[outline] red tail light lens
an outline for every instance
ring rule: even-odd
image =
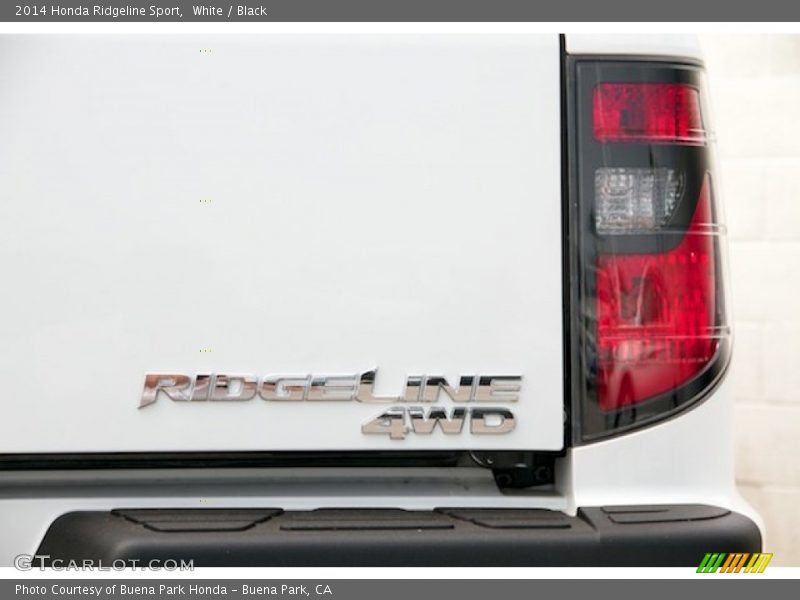
[[[680,243],[674,248],[663,253],[598,256],[596,273],[597,331],[597,401],[603,411],[614,410],[676,389],[700,373],[714,356],[717,350],[716,309],[716,264],[714,252],[715,241],[711,228],[711,203],[710,184],[705,180],[694,215]]]
[[[703,72],[698,66],[665,63],[586,60],[572,57],[568,65],[574,70],[573,85],[568,96],[570,139],[573,170],[569,219],[571,226],[573,283],[569,300],[573,303],[572,346],[573,413],[574,440],[585,442],[658,421],[697,402],[719,381],[728,363],[730,341],[725,310],[722,275],[722,230],[715,205],[712,150],[703,117]]]
[[[698,90],[688,85],[672,83],[600,83],[593,91],[593,129],[595,138],[600,142],[623,141],[688,144],[703,144],[706,140],[706,133],[702,122]]]

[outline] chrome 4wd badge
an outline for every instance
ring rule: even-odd
[[[266,401],[285,402],[353,402],[394,405],[362,425],[362,433],[387,435],[392,439],[404,439],[408,433],[431,434],[438,428],[443,434],[460,434],[466,429],[474,435],[510,433],[516,427],[513,412],[496,404],[518,402],[522,375],[462,375],[454,386],[442,375],[412,375],[407,377],[403,391],[395,396],[375,396],[376,368],[362,373],[327,375],[305,374],[276,374],[260,378],[251,374],[198,373],[193,375],[169,373],[146,373],[139,408],[144,408],[156,402],[160,395],[179,402],[226,401],[232,402],[252,400],[257,396]],[[436,404],[443,396],[457,405],[448,410]],[[475,405],[489,402],[489,407]]]

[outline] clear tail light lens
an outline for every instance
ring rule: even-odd
[[[595,171],[595,224],[599,234],[632,233],[654,230],[665,225],[675,209],[682,190],[682,183],[680,175],[674,169],[664,169],[618,168],[600,168]]]
[[[723,233],[714,196],[711,139],[705,125],[702,69],[696,66],[649,62],[600,61],[571,58],[567,63],[573,75],[568,97],[568,130],[572,171],[569,209],[571,265],[572,345],[573,416],[574,441],[578,444],[658,421],[697,402],[718,382],[728,364],[730,340],[723,290]]]

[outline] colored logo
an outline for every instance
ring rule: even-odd
[[[773,553],[706,553],[697,569],[697,573],[737,573],[741,572],[746,573],[763,573],[773,556]]]

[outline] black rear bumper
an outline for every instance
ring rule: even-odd
[[[707,552],[759,552],[762,540],[758,528],[748,517],[720,508],[702,505],[673,505],[581,508],[575,518],[556,511],[520,509],[440,509],[433,511],[409,511],[386,509],[332,509],[284,512],[278,509],[223,509],[117,510],[109,512],[72,512],[59,517],[50,527],[37,553],[53,566],[89,559],[110,567],[138,560],[138,565],[163,564],[166,560],[193,561],[194,566],[697,566]]]

